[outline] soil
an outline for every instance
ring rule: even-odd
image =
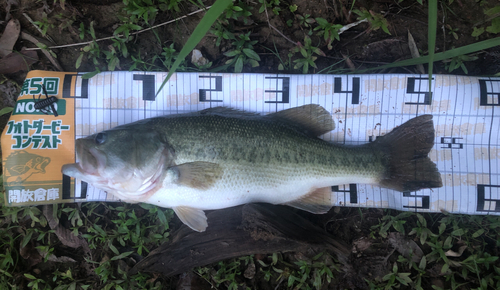
[[[408,32],[410,32],[422,54],[427,53],[427,1],[422,5],[413,0],[360,0],[356,1],[289,0],[281,2],[279,16],[272,13],[257,13],[261,5],[259,1],[243,1],[252,8],[252,15],[246,19],[228,19],[226,26],[237,35],[250,32],[250,39],[259,41],[253,46],[261,59],[259,67],[244,66],[243,72],[264,73],[277,73],[280,60],[289,60],[288,54],[297,44],[302,45],[310,29],[299,23],[297,16],[321,17],[332,23],[347,25],[356,21],[357,15],[347,11],[362,8],[384,15],[388,22],[389,35],[381,29],[371,30],[369,23],[362,23],[340,34],[340,41],[334,41],[330,50],[324,41],[313,29],[311,37],[313,46],[320,48],[325,53],[316,60],[317,68],[312,68],[309,73],[346,73],[356,69],[375,68],[380,65],[411,58],[408,42]],[[73,44],[92,40],[88,33],[81,40],[79,30],[81,22],[87,29],[93,22],[96,38],[111,37],[125,15],[123,11],[123,0],[69,0],[63,1],[35,0],[0,0],[0,31],[3,31],[8,21],[13,18],[19,20],[22,32],[28,33],[49,46]],[[327,232],[356,249],[357,259],[352,263],[361,277],[383,277],[397,258],[388,240],[377,240],[370,238],[371,227],[378,224],[385,212],[378,210],[362,210],[362,216],[357,209],[343,209],[320,216],[303,214],[316,224],[322,225]],[[474,25],[489,26],[484,10],[499,4],[494,0],[447,0],[438,2],[438,27],[435,52],[442,52],[497,36],[486,32],[476,38],[471,36]],[[137,35],[127,44],[129,53],[149,64],[152,70],[167,70],[156,57],[172,44],[179,51],[204,14],[199,13]],[[464,63],[469,75],[493,75],[500,72],[500,47],[495,47],[476,53],[477,59]],[[212,64],[212,69],[223,66],[229,58],[223,54],[231,49],[231,41],[223,39],[217,47],[217,37],[210,33],[196,46]],[[63,71],[93,71],[97,68],[92,59],[84,57],[81,66],[77,69],[75,65],[82,50],[83,45],[75,45],[53,50]],[[27,71],[18,71],[0,76],[1,108],[13,105]],[[152,26],[171,20],[199,9],[189,1],[181,1],[178,12],[161,11],[148,23]],[[95,275],[83,259],[83,254],[68,251],[63,254],[73,257],[81,266],[80,271],[74,273],[75,279]],[[192,277],[188,273],[176,277],[170,284],[182,283],[201,284],[200,289],[210,289],[210,285],[196,276]],[[56,70],[56,65],[38,50],[39,61],[32,65],[29,69]],[[25,13],[34,21],[46,22],[49,26],[46,33],[54,42],[46,39],[23,14]],[[257,271],[251,283],[256,289],[269,289],[271,284],[266,282],[261,272]],[[376,70],[372,73],[419,73],[416,66],[386,70]],[[131,58],[121,58],[116,70],[128,70],[133,64]],[[300,257],[311,257],[310,253],[285,253],[283,259],[293,261]],[[24,47],[36,47],[33,43],[19,38],[13,50],[20,51]],[[448,73],[444,62],[435,62],[434,73]],[[294,69],[293,64],[285,67],[280,73],[301,73],[302,69]],[[97,66],[100,70],[107,70],[106,57],[100,57]],[[350,288],[342,278],[336,286],[330,285],[332,289]],[[101,49],[106,50],[114,42],[107,40],[99,43]],[[9,115],[0,116],[0,128],[4,127]],[[438,286],[443,282],[437,277],[432,283]],[[460,67],[452,74],[466,74]],[[296,5],[298,10],[291,12],[291,5]],[[214,1],[200,1],[209,6]],[[186,67],[195,69],[188,60]],[[423,289],[431,289],[431,284],[426,284]],[[299,55],[292,56],[292,61]]]

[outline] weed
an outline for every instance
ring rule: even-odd
[[[386,238],[388,234],[388,230],[392,227],[397,231],[403,234],[405,234],[405,230],[404,225],[406,222],[404,219],[414,214],[411,212],[403,212],[394,217],[390,215],[386,215],[382,218],[380,224],[376,225],[371,228],[372,232],[370,235],[373,238],[375,238],[374,231],[379,228],[378,233],[381,237]]]
[[[370,29],[373,30],[377,30],[381,28],[385,32],[390,35],[392,35],[391,34],[388,29],[388,23],[387,21],[381,14],[366,10],[367,9],[363,8],[360,10],[357,9],[352,11],[356,14],[359,15],[358,20],[360,20],[367,19],[367,20],[370,24]]]
[[[279,8],[280,2],[279,0],[259,0],[259,2],[261,5],[261,7],[259,9],[259,13],[263,13],[265,10],[269,8],[275,15],[279,15],[279,13],[281,10],[280,6]]]
[[[298,19],[299,23],[300,26],[303,27],[310,29],[312,28],[312,24],[317,22],[316,21],[316,20],[312,18],[310,14],[304,14],[303,16],[298,14],[294,16]]]
[[[254,50],[253,46],[259,41],[251,41],[249,36],[251,32],[247,32],[249,33],[239,35],[232,44],[234,49],[223,54],[226,56],[231,58],[225,63],[234,66],[234,72],[238,73],[242,72],[244,65],[249,64],[253,67],[259,66],[260,57]]]
[[[244,24],[248,24],[248,17],[252,15],[253,14],[249,11],[253,9],[253,8],[246,3],[242,1],[237,1],[237,3],[230,4],[225,10],[224,13],[218,18],[222,21],[229,19],[239,20],[241,17],[243,20]]]
[[[338,32],[343,26],[339,24],[333,24],[329,23],[326,19],[322,18],[317,18],[315,19],[318,25],[313,31],[317,31],[318,36],[323,36],[325,41],[327,42],[327,46],[330,51],[333,48],[332,45],[333,40],[340,40]]]
[[[485,27],[483,26],[478,27],[476,26],[474,27],[474,31],[472,32],[472,36],[477,37],[484,33],[485,31],[491,33],[496,34],[500,33],[500,6],[495,6],[495,7],[485,10],[484,14],[485,13],[487,20],[486,22],[490,22],[491,20],[491,24]]]
[[[298,69],[302,68],[304,74],[308,73],[309,69],[309,65],[314,68],[317,68],[316,62],[317,57],[312,54],[314,54],[322,56],[326,56],[323,51],[317,47],[312,46],[311,38],[306,35],[304,39],[304,44],[298,43],[298,45],[290,51],[289,57],[293,57],[292,56],[300,51],[302,58],[294,60],[295,66],[294,64],[294,69]]]
[[[453,28],[448,24],[446,24],[445,27],[449,30],[448,33],[449,34],[453,36],[457,41],[459,37],[458,36],[457,32],[459,32],[459,29],[457,28]]]
[[[468,75],[468,71],[464,63],[465,62],[470,61],[474,61],[478,59],[479,58],[475,55],[460,55],[448,60],[444,60],[443,63],[445,64],[445,68],[448,72],[452,72],[460,67],[464,73]]]
[[[40,21],[35,21],[34,24],[36,24],[40,29],[42,33],[42,36],[46,36],[47,32],[49,28],[53,28],[55,27],[54,24],[53,24],[48,21],[47,14],[43,12],[42,15],[42,20]]]
[[[227,27],[220,21],[217,21],[214,25],[214,27],[209,31],[216,36],[217,36],[216,45],[220,46],[222,40],[224,39],[226,40],[235,39],[235,37],[233,33],[229,31]]]
[[[170,70],[175,60],[178,56],[178,52],[176,51],[174,47],[174,43],[173,43],[168,47],[163,47],[163,51],[160,55],[164,58],[160,59],[167,70]],[[181,68],[185,66],[185,61],[183,61],[183,62],[179,67]]]

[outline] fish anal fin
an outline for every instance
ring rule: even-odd
[[[208,225],[206,216],[203,210],[185,206],[180,206],[172,208],[181,221],[186,225],[195,231],[200,232],[204,232]]]
[[[320,105],[314,104],[309,104],[284,110],[267,115],[270,117],[293,125],[303,130],[308,134],[314,136],[319,136],[329,132],[335,129],[335,124],[330,113]]]
[[[217,181],[221,178],[223,171],[219,164],[208,162],[192,162],[178,165],[172,168],[178,170],[178,177],[176,181],[178,184],[186,186],[193,188],[205,190],[211,187]]]
[[[331,199],[331,193],[332,195],[331,187],[325,187],[321,188],[313,188],[309,193],[302,197],[296,200],[284,204],[286,205],[306,211],[316,214],[323,214],[329,211],[332,206]]]

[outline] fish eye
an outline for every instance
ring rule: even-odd
[[[99,145],[104,144],[107,139],[107,135],[104,133],[98,133],[95,138],[95,143]]]

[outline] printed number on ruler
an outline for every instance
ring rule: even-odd
[[[410,102],[405,102],[405,104],[412,105],[431,105],[432,97],[431,99],[431,94],[428,90],[429,86],[428,85],[428,78],[423,78],[409,77],[407,80],[407,89],[406,93],[410,95]],[[423,95],[423,103],[421,100],[421,95]],[[416,101],[414,100],[416,96]]]
[[[222,76],[199,76],[200,81],[203,81],[200,79],[208,79],[209,83],[209,88],[199,89],[199,101],[202,102],[221,102],[224,100],[214,99],[212,93],[210,93],[210,99],[207,99],[207,92],[222,92]],[[212,80],[216,81],[215,82],[215,89],[212,88]]]
[[[480,105],[483,106],[500,106],[500,80],[489,80],[481,79],[479,80],[480,88]]]
[[[477,184],[477,212],[500,212],[500,185],[491,185]]]

